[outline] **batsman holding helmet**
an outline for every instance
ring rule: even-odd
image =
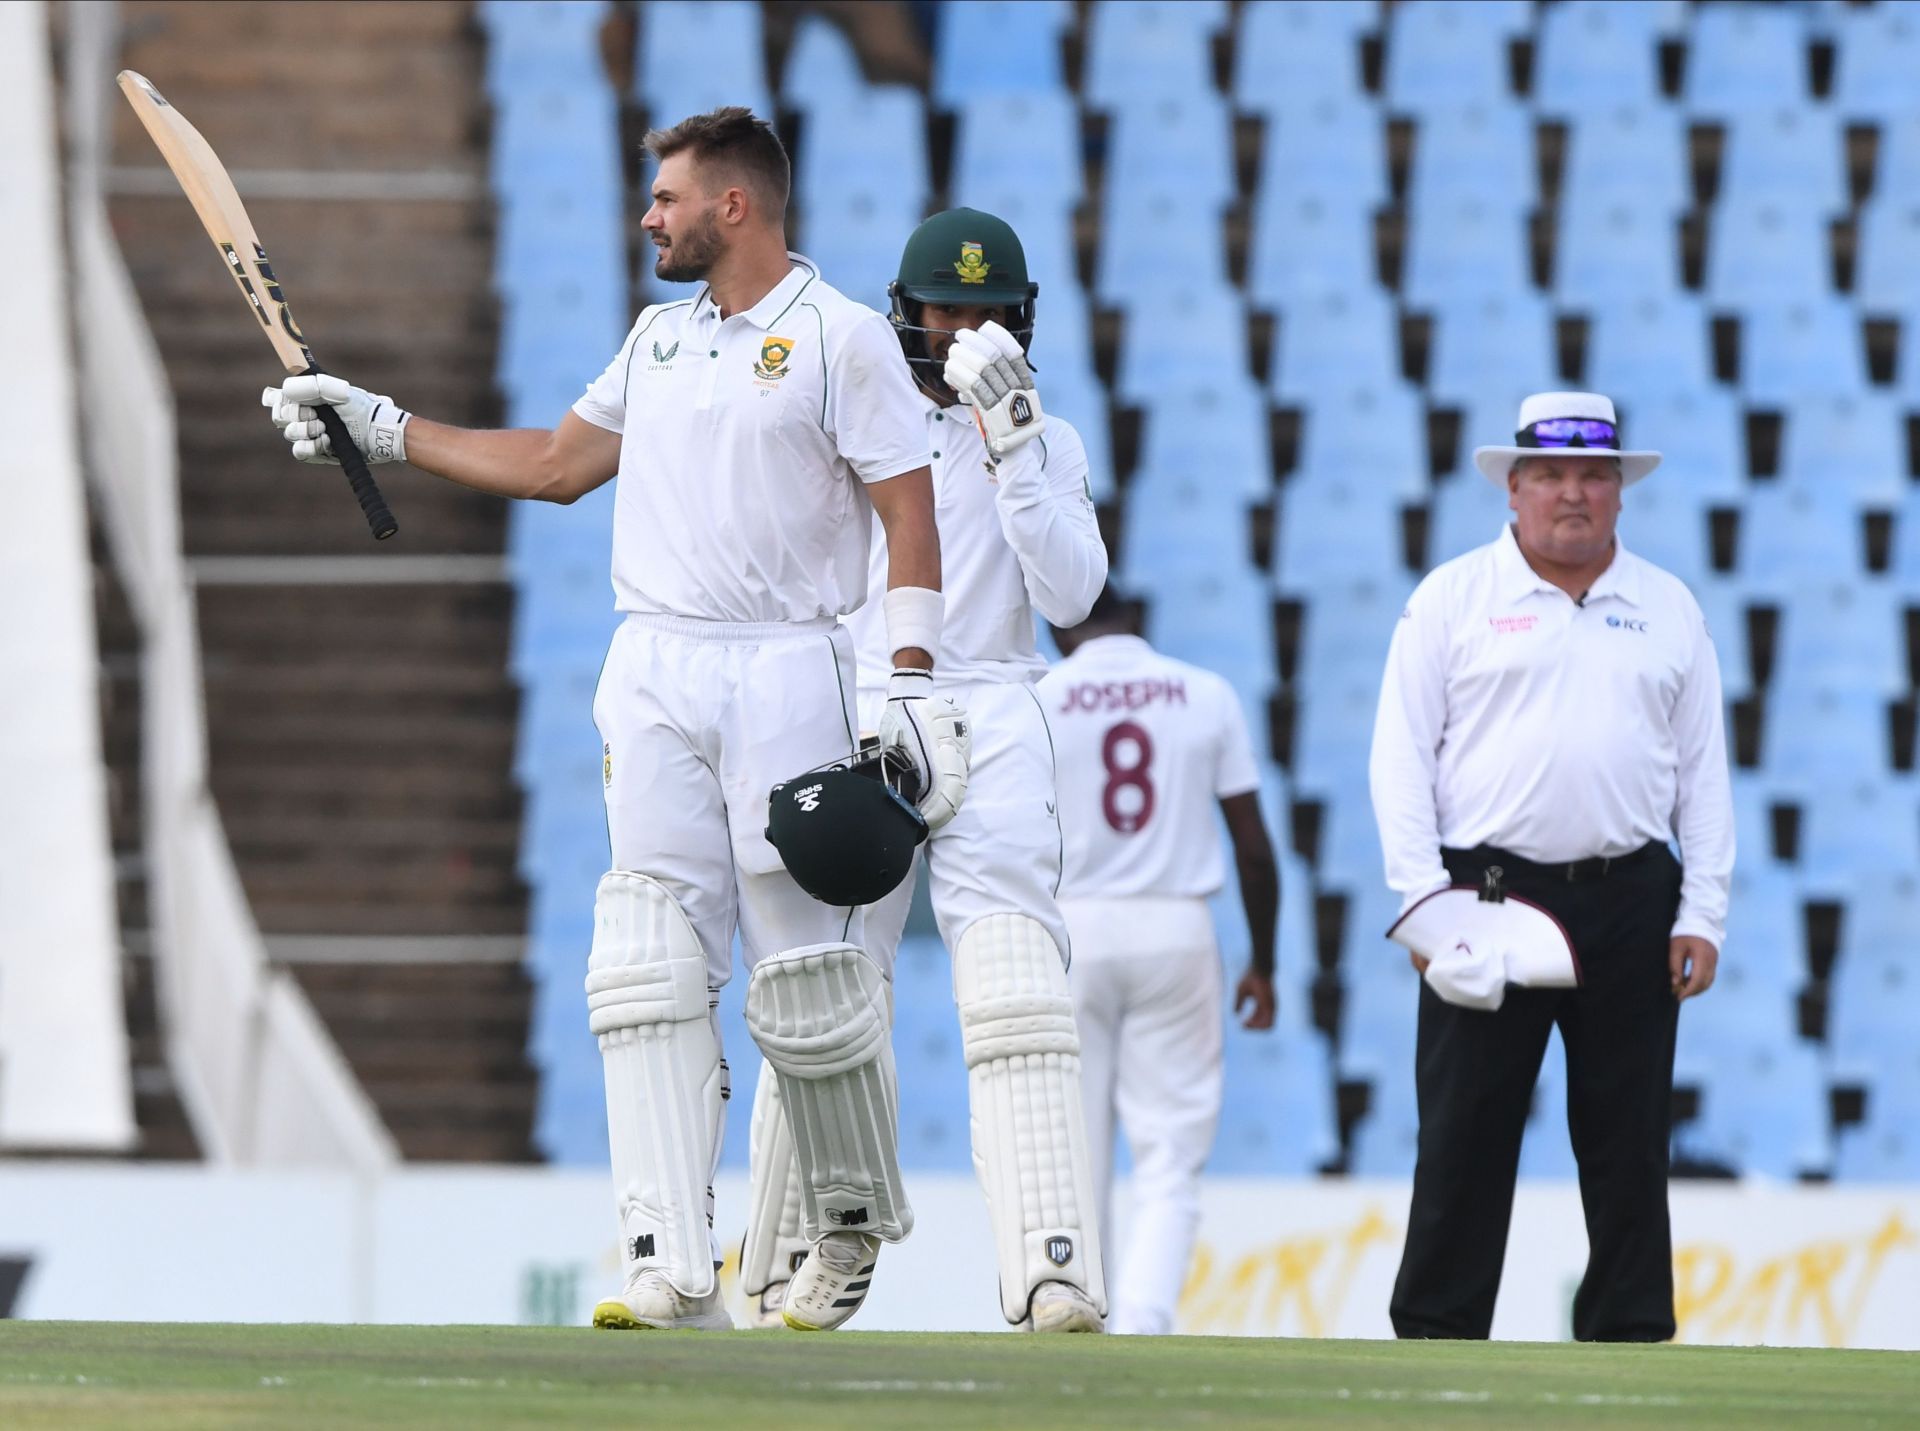
[[[930,833],[922,856],[940,929],[951,956],[972,1110],[973,1153],[993,1222],[1002,1312],[1009,1322],[1037,1331],[1100,1331],[1106,1298],[1080,1088],[1079,1046],[1067,976],[1067,934],[1055,897],[1061,866],[1051,736],[1033,684],[1046,669],[1035,645],[1034,610],[1058,625],[1078,623],[1102,588],[1108,563],[1088,491],[1086,449],[1070,424],[1043,412],[1025,354],[1032,335],[1036,294],[1018,238],[1005,221],[959,208],[931,217],[910,237],[892,290],[892,318],[920,391],[916,408],[932,466],[948,603],[936,688],[966,707],[974,723],[966,803],[950,822]],[[753,1123],[751,1216],[742,1253],[742,1283],[768,1325],[793,1304],[809,1264],[793,1157],[777,1107],[790,1085],[762,1076]],[[892,665],[884,610],[872,602],[854,615],[861,717],[868,729],[883,716]],[[911,901],[911,878],[866,911],[866,948],[890,971]],[[875,532],[874,572],[900,558],[891,533]]]
[[[932,654],[942,646],[943,600],[924,414],[885,319],[837,292],[783,241],[789,161],[770,126],[734,107],[647,136],[659,164],[645,223],[664,280],[702,283],[695,297],[644,309],[618,355],[553,431],[471,432],[429,422],[333,377],[295,378],[267,398],[299,458],[332,460],[310,403],[334,404],[370,460],[400,460],[484,492],[568,502],[617,477],[612,580],[624,616],[604,668],[593,711],[603,739],[612,867],[599,886],[586,995],[603,1058],[625,1285],[593,1313],[598,1327],[730,1328],[716,1279],[712,1192],[728,1084],[714,1011],[737,927],[750,973],[746,1018],[781,1092],[798,1170],[798,1234],[811,1251],[785,1298],[789,1324],[816,1330],[841,1325],[863,1301],[881,1241],[900,1240],[913,1225],[898,1166],[885,952],[863,948],[860,908],[828,906],[802,890],[766,836],[771,788],[800,769],[854,756],[853,644],[837,617],[862,606],[872,571],[889,589],[871,608],[887,670],[874,712],[881,744],[910,766],[928,825],[949,820],[966,792],[966,725],[956,704],[933,689]],[[877,515],[890,558],[871,565],[868,535]]]

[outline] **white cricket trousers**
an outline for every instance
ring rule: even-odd
[[[799,889],[764,834],[771,786],[816,766],[853,754],[854,661],[850,634],[834,620],[750,625],[631,613],[615,631],[596,694],[593,713],[603,741],[603,779],[613,868],[648,875],[665,886],[688,916],[706,953],[710,984],[717,989],[730,977],[732,940],[737,926],[747,969],[769,954],[817,943],[862,943],[860,910],[824,905]]]
[[[1199,1178],[1215,1136],[1222,1099],[1223,988],[1220,958],[1208,906],[1196,898],[1062,899],[1074,955],[1069,976],[1080,1034],[1083,1095],[1097,1200],[1110,1244],[1106,1247],[1112,1302],[1109,1330],[1118,1334],[1168,1334],[1188,1271],[1199,1224]],[[1116,1114],[1133,1160],[1131,1212],[1124,1239],[1114,1239],[1110,1204]]]

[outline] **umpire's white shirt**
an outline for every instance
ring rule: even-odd
[[[1510,526],[1496,541],[1436,568],[1415,589],[1392,640],[1373,738],[1370,777],[1390,885],[1409,902],[1448,881],[1439,850],[1489,844],[1544,864],[1625,854],[1652,841],[1678,840],[1686,874],[1674,932],[1723,943],[1734,843],[1718,661],[1699,605],[1679,579],[1616,545],[1614,560],[1579,603],[1531,569]]]
[[[934,676],[940,686],[1032,682],[1047,670],[1035,644],[1034,611],[1061,627],[1082,621],[1105,581],[1108,559],[1089,492],[1087,455],[1081,437],[1067,421],[1048,413],[1044,433],[995,465],[967,407],[942,408],[921,393],[916,408],[931,453],[946,609]],[[885,588],[887,554],[884,533],[875,521],[870,555],[869,602],[848,621],[855,638],[863,720],[876,719],[893,662],[879,595]]]
[[[826,284],[810,261],[792,254],[793,270],[753,307],[723,319],[705,287],[692,299],[645,308],[613,361],[573,407],[581,419],[622,435],[616,495],[612,575],[618,610],[744,623],[811,621],[850,613],[866,598],[871,507],[863,486],[929,465],[922,406],[889,321]]]

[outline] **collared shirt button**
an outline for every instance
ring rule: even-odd
[[[716,349],[710,351],[710,358],[717,358],[720,356],[719,351]]]
[[[933,458],[938,459],[941,457],[941,453],[937,449],[931,453]]]

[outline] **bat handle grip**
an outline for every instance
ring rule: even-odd
[[[318,403],[315,410],[329,438],[332,452],[340,460],[352,490],[366,518],[375,540],[385,540],[397,533],[398,527],[358,446],[354,443],[344,422],[333,407]]]

